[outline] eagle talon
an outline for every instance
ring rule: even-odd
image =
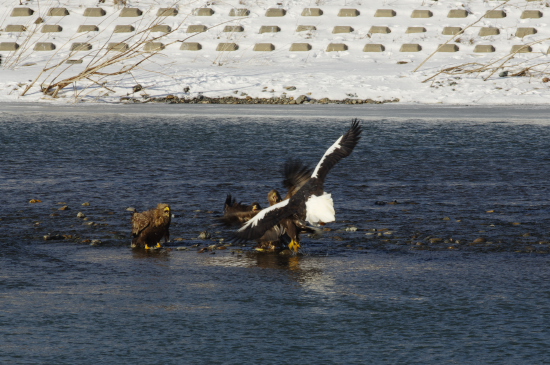
[[[155,247],[157,249],[163,248],[162,244],[161,244],[159,241]]]
[[[298,251],[301,247],[301,246],[298,241],[292,240],[289,244],[288,246],[290,250],[294,252],[298,252]]]

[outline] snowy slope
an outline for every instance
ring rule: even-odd
[[[4,61],[0,70],[0,101],[118,102],[121,97],[132,96],[141,99],[174,95],[181,98],[191,98],[201,95],[212,97],[262,98],[305,95],[309,98],[398,100],[402,103],[450,104],[547,104],[550,84],[546,79],[549,62],[550,32],[547,21],[550,17],[546,1],[443,1],[383,0],[251,1],[247,0],[197,1],[128,0],[128,7],[140,9],[143,13],[140,17],[120,17],[122,6],[111,0],[43,1],[33,0],[21,2],[2,0],[0,6],[0,44],[16,43],[20,46],[16,52],[0,51]],[[106,52],[106,44],[119,42],[138,46],[112,65],[68,84],[54,98],[41,92],[44,87],[79,74],[88,67],[104,63],[121,52]],[[144,42],[154,39],[165,47],[157,52],[144,52]],[[33,8],[32,16],[11,17],[13,8]],[[532,52],[509,55],[513,45],[531,45]],[[90,17],[84,16],[85,8],[103,8],[106,16]],[[196,51],[180,50],[182,42],[198,42],[203,49]],[[50,51],[34,51],[37,42],[53,43],[57,49]],[[436,74],[443,69],[467,64],[456,75]],[[174,8],[178,11],[176,16],[157,17],[159,8]],[[216,51],[219,43],[235,43],[239,48],[234,51]],[[267,17],[266,12],[269,8],[284,9],[287,15],[280,17]],[[154,25],[167,25],[172,29],[169,34],[147,31]],[[129,33],[112,33],[117,25],[132,25],[136,30]],[[188,25],[205,25],[209,30],[202,33],[187,33]],[[308,43],[312,50],[299,52],[290,50],[293,43]],[[50,8],[67,8],[68,16],[48,16]],[[484,18],[488,10],[504,10],[505,18]],[[366,44],[382,44],[384,52],[363,52]],[[402,44],[419,44],[420,52],[400,52]],[[274,51],[262,52],[253,50],[257,43],[273,44]],[[435,52],[445,42],[456,45],[457,52]],[[377,9],[391,9],[396,13],[394,17],[375,17]],[[341,9],[356,9],[360,15],[354,17],[337,16]],[[500,35],[479,36],[481,28],[498,28]],[[92,48],[87,51],[70,51],[73,43],[86,43]],[[446,27],[464,28],[464,34],[442,35]],[[321,16],[302,16],[304,8],[322,9]],[[229,16],[231,9],[249,9],[249,15],[242,17]],[[62,32],[42,33],[43,25],[60,25]],[[432,12],[430,18],[412,18],[414,9]],[[477,45],[492,45],[496,51],[487,53],[474,52]],[[97,25],[99,31],[78,33],[79,25]],[[328,44],[344,44],[347,51],[327,52]],[[465,18],[449,18],[450,10],[467,10]],[[5,32],[8,25],[24,25],[25,32]],[[197,8],[212,8],[212,16],[194,15]],[[536,33],[522,37],[516,35],[519,28],[535,29]],[[336,26],[353,27],[352,33],[332,33]],[[280,32],[260,33],[261,26],[278,26]],[[391,33],[372,33],[372,26],[387,27]],[[315,31],[296,31],[299,25],[316,26]],[[423,27],[427,32],[407,33],[408,27]],[[223,31],[227,25],[242,27],[243,31]],[[465,72],[472,69],[490,65],[484,72]],[[66,64],[66,60],[81,60],[82,64]],[[133,87],[139,84],[143,88],[135,93]],[[498,77],[503,71],[508,71],[508,77]],[[45,23],[34,24],[39,16]]]

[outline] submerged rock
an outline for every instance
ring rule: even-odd
[[[211,238],[211,234],[207,231],[204,231],[199,234],[198,238],[204,240]]]

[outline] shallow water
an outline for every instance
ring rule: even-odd
[[[16,114],[0,113],[0,227],[2,234],[0,253],[0,330],[4,335],[0,360],[13,363],[251,363],[492,363],[496,364],[543,363],[550,361],[547,351],[550,290],[548,268],[548,192],[550,149],[550,125],[533,121],[510,122],[504,117],[491,120],[364,119],[364,136],[356,150],[330,173],[325,188],[333,194],[338,218],[322,238],[303,238],[304,256],[290,257],[253,253],[250,245],[198,254],[198,249],[220,243],[231,231],[216,224],[227,192],[242,201],[266,203],[266,193],[273,188],[282,188],[280,167],[288,157],[299,157],[314,166],[327,148],[349,126],[349,118],[269,118],[188,116],[126,116],[119,114]],[[176,215],[172,222],[170,250],[146,254],[129,250],[130,213],[125,208],[149,209],[160,202],[170,203]],[[206,229],[213,239],[204,241],[197,238]],[[47,234],[59,235],[59,240],[43,240]],[[471,244],[478,237],[486,238],[487,243]],[[89,220],[75,217],[81,211]]]

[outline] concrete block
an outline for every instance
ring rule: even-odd
[[[323,15],[323,11],[319,8],[304,8],[301,14],[301,16],[319,16]]]
[[[266,52],[272,51],[275,50],[275,46],[273,44],[269,43],[256,43],[253,50],[255,51]]]
[[[363,49],[363,52],[383,52],[385,51],[385,47],[381,44],[366,44]]]
[[[285,9],[273,8],[268,8],[265,14],[266,17],[281,17],[286,15],[286,11]]]
[[[449,18],[466,18],[468,15],[469,14],[467,10],[461,9],[453,9],[451,10],[450,10],[447,16]]]
[[[26,7],[16,7],[18,8],[13,8],[13,9],[10,16],[13,17],[24,17],[33,15],[34,11],[34,10],[31,9]]]
[[[193,15],[198,16],[211,16],[214,14],[214,10],[210,8],[198,8],[193,11]]]
[[[350,26],[335,26],[333,29],[332,33],[334,34],[343,33],[350,33],[354,31],[354,28]]]
[[[143,13],[140,9],[136,8],[123,8],[120,13],[119,16],[120,17],[138,17],[142,15]]]
[[[462,33],[463,29],[460,27],[444,27],[442,33],[444,35],[456,35]]]
[[[418,33],[422,33],[426,32],[426,28],[422,27],[408,27],[406,31],[407,34]]]
[[[128,50],[129,50],[129,48],[128,44],[124,43],[118,43],[114,42],[112,43],[108,43],[107,49],[110,51],[124,52]]]
[[[228,25],[224,27],[223,32],[231,32],[229,33],[236,32],[243,32],[244,30],[244,28],[242,26],[238,25]]]
[[[146,42],[144,46],[144,51],[147,52],[156,52],[165,49],[165,47],[163,43],[159,42]]]
[[[375,11],[374,17],[394,17],[396,16],[396,12],[394,10],[390,9],[379,9]]]
[[[83,15],[87,17],[101,17],[106,15],[106,11],[104,9],[100,8],[86,8]]]
[[[438,46],[437,52],[455,52],[459,51],[459,47],[455,44],[444,44]]]
[[[7,25],[5,29],[6,32],[24,32],[26,31],[26,27],[22,25]]]
[[[217,46],[216,51],[226,52],[227,51],[235,51],[239,48],[237,44],[233,43],[219,43]]]
[[[80,25],[77,30],[77,33],[80,33],[94,31],[99,31],[99,30],[98,26],[94,25]]]
[[[422,47],[418,44],[403,44],[400,49],[400,52],[418,52],[422,50]]]
[[[51,51],[56,49],[56,48],[55,44],[47,42],[37,42],[34,47],[34,51]]]
[[[476,45],[473,52],[476,53],[488,53],[495,52],[495,47],[492,45]]]
[[[523,38],[524,37],[530,35],[536,34],[537,32],[538,31],[534,28],[531,28],[528,27],[524,28],[517,28],[515,35],[517,37]]]
[[[269,26],[265,25],[267,26],[261,26],[260,29],[259,33],[274,33],[279,32],[281,31],[280,27],[276,26]]]
[[[433,13],[429,10],[413,10],[411,14],[411,18],[429,18],[433,16]]]
[[[202,45],[200,43],[196,42],[183,42],[180,47],[180,50],[194,51],[198,51],[202,49]]]
[[[346,51],[348,50],[348,46],[346,44],[340,43],[330,43],[327,47],[326,52],[337,52]]]
[[[73,43],[71,46],[70,50],[73,51],[88,51],[92,49],[92,45],[88,43]]]
[[[241,9],[231,9],[229,15],[230,16],[235,16],[242,17],[251,15],[249,10],[244,8],[239,8]]]
[[[14,42],[0,42],[0,51],[15,51],[20,47],[18,43]]]
[[[195,33],[206,32],[208,28],[204,25],[189,25],[186,31],[186,33]]]
[[[502,10],[490,10],[485,13],[485,18],[490,18],[494,19],[499,18],[505,18],[506,16],[506,12]]]
[[[513,45],[511,49],[510,53],[528,53],[532,52],[532,48],[531,46],[523,45]]]
[[[65,16],[69,15],[69,13],[67,9],[65,8],[50,8],[48,11],[47,15],[50,16]]]
[[[60,26],[58,25],[54,25],[46,24],[42,26],[41,31],[43,33],[55,33],[60,32],[64,29]]]
[[[541,11],[537,10],[524,10],[521,15],[521,19],[541,18],[543,17],[543,13]]]
[[[114,31],[114,33],[127,33],[134,32],[135,30],[135,28],[131,25],[116,25]]]
[[[178,15],[178,10],[174,8],[158,8],[156,16],[159,17],[163,17],[174,16]]]
[[[312,47],[309,43],[293,43],[292,45],[291,43],[290,51],[294,52],[295,51],[301,52],[302,51],[309,51],[313,48]]]
[[[491,36],[498,35],[500,34],[500,30],[498,28],[490,27],[482,27],[479,32],[478,35],[481,36]]]
[[[391,33],[391,31],[389,27],[385,26],[371,26],[369,33],[374,34],[387,34]]]
[[[156,25],[151,28],[151,32],[160,32],[167,33],[171,32],[171,27],[167,25],[163,25],[157,24],[159,25]]]
[[[356,17],[360,15],[360,14],[359,10],[355,9],[340,9],[338,15],[340,17]]]

